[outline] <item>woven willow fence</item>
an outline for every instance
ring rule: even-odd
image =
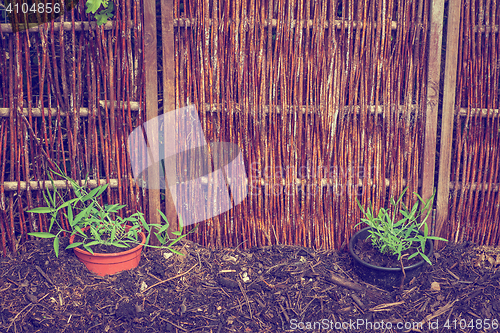
[[[47,221],[24,212],[44,202],[40,191],[51,163],[63,166],[74,179],[99,179],[112,185],[105,200],[129,205],[121,214],[143,211],[153,220],[158,220],[157,208],[161,208],[175,222],[175,207],[168,192],[140,188],[133,180],[126,143],[128,134],[137,126],[163,112],[195,104],[207,141],[236,142],[243,152],[248,180],[248,198],[230,211],[200,223],[192,240],[208,246],[248,247],[280,243],[339,249],[347,242],[360,215],[355,198],[378,209],[408,186],[407,204],[415,200],[414,191],[428,198],[437,189],[434,230],[443,237],[458,241],[468,240],[498,245],[500,239],[499,146],[499,32],[500,5],[493,1],[442,1],[420,0],[357,1],[337,0],[309,1],[217,1],[118,1],[116,20],[99,29],[88,23],[82,3],[57,22],[29,31],[12,33],[2,24],[0,61],[7,65],[0,68],[0,147],[0,223],[3,252],[13,251],[30,230],[47,227]]]

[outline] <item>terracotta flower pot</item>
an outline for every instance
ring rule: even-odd
[[[81,249],[77,247],[73,248],[75,254],[79,260],[81,262],[91,271],[100,276],[111,275],[126,270],[132,269],[138,266],[143,246],[145,244],[146,238],[144,233],[140,232],[141,244],[140,244],[133,248],[119,253],[96,253],[92,254],[89,252]],[[69,243],[73,244],[76,233],[69,238]],[[88,227],[81,230],[85,231],[89,229]]]
[[[373,265],[362,260],[354,251],[354,247],[358,240],[365,240],[370,235],[369,231],[371,227],[366,227],[353,235],[349,243],[349,251],[354,260],[354,270],[365,282],[382,288],[388,290],[393,290],[393,287],[400,286],[403,275],[401,268],[392,268]],[[414,277],[421,273],[427,262],[423,259],[418,262],[418,263],[405,267],[405,283],[409,282]],[[428,239],[425,246],[425,254],[429,257],[431,257],[433,253],[433,242]]]

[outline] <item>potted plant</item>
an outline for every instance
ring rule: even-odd
[[[155,234],[162,247],[166,248],[175,253],[181,254],[171,247],[194,230],[182,235],[183,226],[181,217],[179,220],[180,230],[171,232],[179,238],[172,240],[168,237],[167,231],[169,224],[165,215],[160,210],[159,212],[166,224],[146,224],[143,213],[139,212],[124,218],[114,215],[127,205],[111,204],[100,205],[98,198],[107,188],[108,184],[98,186],[90,191],[85,186],[80,186],[76,181],[61,173],[53,172],[70,182],[76,197],[66,201],[59,194],[52,178],[53,192],[47,189],[47,194],[43,193],[47,206],[35,208],[28,211],[33,213],[50,214],[51,216],[48,232],[33,232],[28,235],[43,238],[54,238],[53,244],[56,257],[59,253],[60,234],[70,233],[70,243],[65,249],[73,249],[76,256],[91,271],[101,276],[113,274],[137,267],[139,260],[143,246],[158,247],[149,245],[150,236],[157,227]],[[70,231],[65,229],[60,222],[58,214],[61,210],[68,221]],[[51,232],[56,224],[58,228],[55,233]]]
[[[433,240],[448,240],[434,236],[429,236],[428,226],[426,222],[431,213],[434,195],[426,202],[416,193],[415,194],[419,199],[410,210],[401,201],[407,189],[405,189],[396,202],[391,197],[390,202],[394,209],[392,215],[386,208],[381,208],[377,215],[373,215],[373,209],[369,207],[365,209],[357,199],[358,205],[365,217],[355,227],[363,223],[369,226],[355,233],[349,243],[349,251],[354,259],[356,272],[366,282],[390,290],[396,286],[402,288],[405,281],[409,281],[420,273],[425,263],[432,265],[430,258],[433,252]],[[399,211],[403,218],[395,222],[397,214],[397,207],[400,202],[402,207]],[[423,204],[419,210],[419,203]]]

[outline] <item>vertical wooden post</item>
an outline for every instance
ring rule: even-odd
[[[156,9],[156,4],[155,0],[144,0],[144,53],[145,59],[144,64],[145,76],[146,114],[147,120],[155,119],[158,115],[158,105],[157,66]],[[157,224],[161,223],[160,216],[158,212],[160,208],[160,190],[156,188],[159,183],[159,168],[150,167],[148,171],[148,193],[149,223]],[[158,146],[157,142],[159,138],[155,136],[148,136],[148,144],[151,146]],[[158,241],[154,236],[151,240],[152,244],[158,245]]]
[[[427,91],[426,108],[426,116],[423,165],[422,182],[422,198],[427,201],[434,194],[434,177],[436,160],[438,111],[439,97],[439,90],[441,65],[442,34],[443,30],[444,0],[436,0],[432,1],[429,46]]]
[[[163,101],[163,109],[165,113],[175,110],[175,64],[174,35],[173,0],[161,0],[161,7],[162,41],[162,59]],[[166,188],[165,191],[165,214],[170,224],[169,235],[172,239],[174,236],[170,232],[179,230],[175,205],[176,198],[176,194],[169,191],[167,179],[165,179]],[[176,175],[176,159],[168,158],[165,161],[165,169],[172,174]]]
[[[448,218],[448,204],[450,185],[451,155],[452,149],[453,124],[455,113],[455,103],[457,72],[458,68],[457,63],[458,59],[459,31],[461,12],[461,0],[450,0],[448,13],[447,36],[444,83],[441,138],[438,187],[437,196],[437,214],[435,234],[439,237],[443,226]],[[439,242],[436,242],[436,246],[439,247]]]

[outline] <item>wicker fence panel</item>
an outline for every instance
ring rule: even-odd
[[[454,139],[452,151],[451,180],[453,185],[451,189],[449,222],[445,226],[448,234],[456,241],[461,242],[467,240],[483,244],[498,245],[500,240],[500,172],[500,137],[499,120],[500,98],[500,36],[498,26],[500,22],[500,4],[496,1],[487,2],[464,0],[461,4],[461,15],[459,41],[458,65],[454,127]]]
[[[109,202],[124,202],[129,205],[120,214],[148,209],[140,190],[132,180],[129,158],[126,146],[128,134],[143,120],[143,78],[142,67],[143,61],[142,42],[141,3],[137,1],[114,1],[117,8],[115,22],[96,28],[95,22],[89,25],[89,17],[85,12],[85,1],[81,1],[78,5],[56,20],[27,30],[17,31],[9,24],[1,24],[0,29],[0,85],[0,224],[2,251],[5,255],[7,248],[14,253],[17,245],[28,237],[27,232],[47,229],[48,222],[45,216],[29,214],[25,210],[46,204],[40,189],[50,185],[48,171],[59,167],[68,175],[77,180],[90,179],[89,186],[96,186],[98,182],[109,183],[111,188],[103,199]],[[56,186],[62,189],[68,186],[53,174]],[[65,196],[72,194],[63,191]]]
[[[231,141],[243,148],[249,181],[249,195],[245,202],[230,212],[202,223],[197,241],[207,245],[248,247],[279,243],[331,248],[338,248],[346,242],[359,218],[356,197],[364,204],[372,202],[376,208],[387,205],[389,197],[398,195],[408,185],[410,193],[419,191],[425,122],[427,45],[430,1],[245,1],[215,1],[175,1],[176,40],[177,108],[194,102],[197,107],[209,141]],[[405,201],[415,200],[415,196],[407,195]]]

